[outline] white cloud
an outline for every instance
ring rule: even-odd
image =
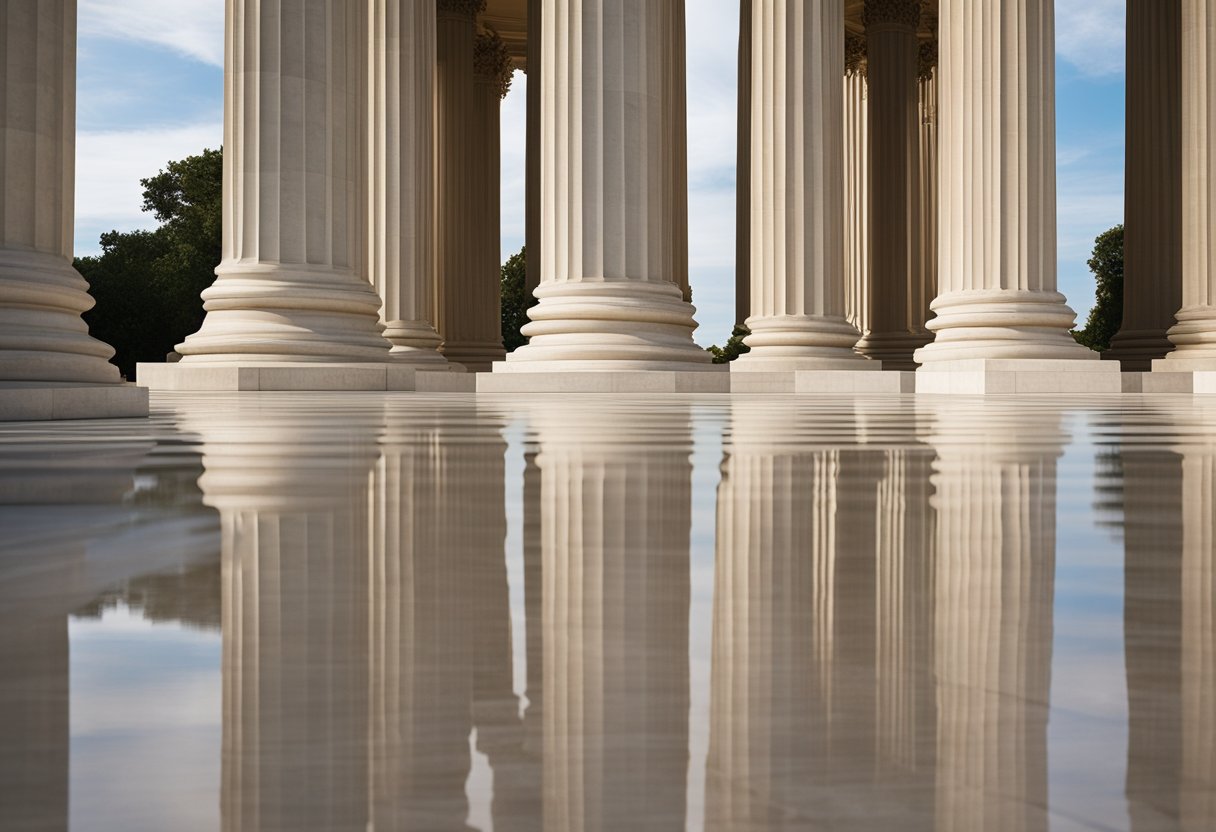
[[[1125,32],[1126,10],[1125,0],[1056,0],[1056,34],[1058,55],[1086,75],[1095,77],[1121,73],[1125,68]]]
[[[81,0],[79,7],[79,30],[81,34],[121,39],[155,44],[211,65],[222,67],[224,52],[224,0]]]
[[[222,143],[222,122],[217,120],[184,126],[156,127],[121,131],[81,132],[77,140],[76,191],[77,254],[89,254],[97,251],[97,231],[125,230],[154,227],[155,219],[142,211],[142,187],[139,180],[155,174],[168,162],[199,153],[205,148],[217,149]]]

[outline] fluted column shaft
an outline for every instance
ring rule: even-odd
[[[1166,369],[1216,369],[1216,191],[1213,173],[1216,168],[1216,128],[1212,125],[1216,112],[1216,0],[1182,0],[1181,30],[1182,102],[1182,305],[1176,316],[1177,322],[1169,331],[1169,339],[1177,348],[1166,357]]]
[[[367,21],[363,4],[329,0],[307,3],[281,3],[270,0],[227,0],[225,100],[223,255],[215,284],[202,293],[207,314],[201,329],[176,348],[185,362],[230,364],[275,362],[388,361],[390,345],[381,335],[380,298],[363,273],[362,246],[364,216],[361,157],[364,113],[360,69]]]
[[[751,280],[750,353],[732,365],[732,370],[754,370],[849,367],[863,362],[852,350],[860,335],[844,318],[844,253],[843,92],[841,80],[844,73],[843,4],[837,0],[776,0],[753,4],[752,30],[751,169]]]
[[[675,149],[667,109],[680,105],[677,20],[683,17],[672,5],[645,0],[556,0],[543,4],[542,47],[542,277],[524,334],[532,340],[497,369],[508,371],[670,369],[709,369],[710,356],[693,343],[693,307],[684,300],[673,264],[679,261],[679,235],[671,236],[672,223],[685,214],[686,192],[671,185],[681,177],[671,169],[682,164],[683,152]]]
[[[543,0],[527,0],[528,39],[527,44],[526,159],[525,220],[526,252],[526,292],[531,293],[538,287],[542,270],[541,259],[542,185],[541,181],[542,161],[542,123],[543,89],[542,50]]]
[[[394,359],[442,365],[438,349],[441,342],[433,324],[435,265],[435,158],[434,125],[436,9],[431,3],[401,3],[397,0],[367,0],[369,45],[368,54],[366,165],[367,175],[367,274],[384,302],[382,316],[387,326],[384,335],[393,345]]]
[[[869,331],[857,348],[863,354],[883,360],[885,368],[914,369],[912,353],[928,341],[923,333],[913,331],[912,286],[915,265],[920,153],[918,85],[920,0],[890,0],[866,3],[865,9],[867,49],[869,188],[870,264]]]
[[[1124,370],[1148,371],[1152,360],[1162,358],[1174,348],[1167,335],[1182,304],[1182,114],[1181,3],[1150,0],[1127,0],[1127,48],[1126,185],[1124,247],[1123,315],[1121,328],[1103,357],[1120,360]]]
[[[1097,358],[1095,354],[1076,344],[1070,333],[1076,316],[1056,289],[1056,232],[1054,0],[941,0],[939,85],[940,217],[939,293],[932,306],[937,317],[928,324],[937,338],[914,356],[919,363],[982,358]]]
[[[76,0],[49,3],[38,0],[9,0],[0,7],[0,30],[4,59],[0,64],[0,213],[0,383],[57,382],[111,384],[121,381],[117,368],[108,362],[114,349],[90,337],[80,314],[94,306],[85,281],[72,266],[75,157]]]
[[[870,256],[869,245],[869,173],[867,93],[864,60],[865,40],[851,35],[846,42],[846,73],[844,81],[845,245],[845,318],[864,335],[869,329]]]
[[[909,330],[914,333],[922,333],[924,343],[932,337],[928,332],[927,325],[932,313],[930,308],[938,290],[938,142],[937,138],[938,76],[936,67],[937,45],[935,41],[921,44],[920,50],[919,101],[919,160],[916,191],[913,198],[918,206],[913,218],[912,269]]]

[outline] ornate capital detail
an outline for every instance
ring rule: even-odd
[[[926,80],[932,77],[933,73],[937,66],[938,60],[938,40],[935,38],[931,40],[922,42],[919,49],[918,77],[922,80]]]
[[[846,32],[845,39],[845,74],[848,76],[865,74],[865,68],[867,52],[866,39],[862,36]]]
[[[921,19],[921,0],[866,0],[864,10],[864,21],[866,26],[890,24],[907,26],[915,30],[919,28]]]
[[[501,37],[495,31],[478,32],[474,46],[474,71],[477,76],[488,80],[497,87],[500,97],[505,97],[509,90],[513,71],[509,49]]]
[[[484,11],[486,6],[487,0],[437,0],[437,12],[442,13],[474,17]]]
[[[936,0],[921,0],[922,15],[920,24],[922,31],[927,31],[936,37],[938,29],[938,6]]]

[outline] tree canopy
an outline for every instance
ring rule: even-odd
[[[735,326],[729,339],[724,347],[713,345],[707,349],[713,356],[713,364],[725,364],[736,360],[739,356],[750,352],[750,347],[744,343],[744,338],[751,334],[746,326],[740,324]]]
[[[505,349],[510,352],[526,344],[528,339],[519,332],[528,321],[527,311],[538,302],[526,287],[526,247],[506,260],[501,269],[501,329]]]
[[[1096,293],[1095,302],[1084,329],[1074,332],[1074,336],[1078,342],[1096,351],[1103,351],[1109,348],[1111,340],[1121,327],[1123,314],[1124,240],[1124,225],[1118,225],[1099,235],[1096,239],[1091,259],[1087,262],[1096,279]]]

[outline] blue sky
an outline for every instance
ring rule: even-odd
[[[222,143],[223,0],[80,0],[76,253],[97,253],[99,233],[112,229],[126,230],[153,225],[152,218],[141,213],[139,179],[153,174],[170,161]],[[1057,75],[1060,287],[1083,320],[1093,300],[1092,279],[1085,264],[1096,235],[1122,220],[1123,168],[1124,0],[1057,0]],[[690,168],[690,262],[701,344],[720,343],[729,333],[733,317],[735,129],[737,0],[690,0],[688,29]],[[503,253],[515,252],[523,243],[524,76],[519,73],[503,108]]]

